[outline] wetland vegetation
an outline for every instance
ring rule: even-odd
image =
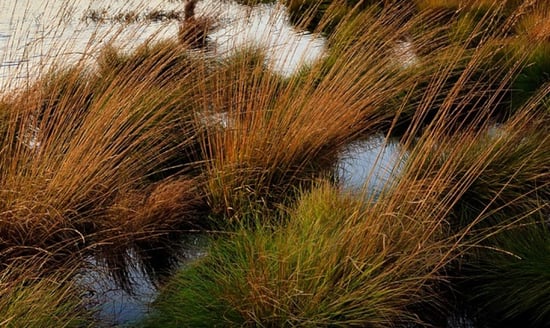
[[[122,31],[99,46],[92,46],[93,32],[81,58],[69,61],[50,55],[26,78],[7,76],[0,98],[0,327],[79,327],[107,325],[97,314],[101,307],[84,295],[94,290],[82,277],[98,267],[128,293],[140,288],[131,269],[134,264],[158,289],[149,312],[130,324],[145,327],[269,326],[454,327],[448,319],[456,315],[459,303],[472,327],[532,326],[545,327],[550,319],[550,231],[550,6],[545,0],[392,1],[329,0],[241,1],[163,1],[159,7],[112,11],[89,7],[75,19],[85,24],[117,25],[138,31],[147,22],[172,33],[156,33],[121,45]],[[352,146],[373,141],[393,147],[396,160],[385,161],[384,146],[379,147],[362,188],[345,188],[341,168]],[[206,241],[192,261],[186,263],[185,241],[198,232]],[[250,33],[262,38],[241,38],[251,27],[265,27]],[[283,35],[277,22],[294,25]],[[285,40],[295,40],[295,47],[284,47]],[[278,69],[286,61],[293,71]],[[379,175],[384,183],[368,183]],[[2,53],[2,64],[12,57]]]

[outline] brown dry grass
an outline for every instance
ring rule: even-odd
[[[191,63],[180,55],[175,44],[165,43],[152,50],[147,45],[137,50],[132,57],[126,58],[109,50],[101,57],[99,74],[80,65],[66,71],[54,71],[22,91],[11,94],[4,104],[7,125],[0,155],[1,210],[2,218],[0,228],[2,232],[1,249],[3,261],[27,255],[46,254],[62,262],[81,251],[102,247],[119,250],[118,254],[125,254],[127,246],[149,234],[154,239],[170,230],[181,228],[186,221],[199,221],[201,198],[193,178],[185,176],[195,151],[193,114],[185,105],[185,99],[189,96],[194,77]],[[172,180],[162,181],[168,174],[161,170],[168,170],[176,175]],[[142,195],[136,199],[129,196],[138,192]],[[121,205],[128,210],[121,211]],[[160,179],[156,185],[150,185]]]

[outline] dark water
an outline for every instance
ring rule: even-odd
[[[149,311],[151,302],[155,299],[158,293],[157,287],[136,261],[129,265],[129,274],[130,290],[122,288],[112,276],[108,274],[108,270],[102,266],[93,259],[89,259],[88,268],[81,273],[77,281],[87,291],[84,302],[90,310],[94,311],[96,319],[104,326],[129,325],[137,323],[145,317]],[[203,235],[194,235],[185,237],[179,254],[181,259],[179,266],[183,267],[206,255],[207,237]],[[136,258],[133,254],[129,254],[130,258]]]

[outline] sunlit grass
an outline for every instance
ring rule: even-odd
[[[299,199],[295,208],[289,211],[287,225],[272,227],[259,226],[251,231],[240,231],[234,236],[219,241],[209,252],[207,258],[178,273],[157,301],[157,309],[147,325],[152,327],[185,325],[192,326],[305,326],[361,326],[386,327],[401,322],[414,322],[418,318],[406,308],[420,302],[436,301],[429,287],[438,277],[436,267],[442,263],[441,255],[444,243],[437,243],[436,221],[415,220],[404,213],[380,213],[381,208],[373,208],[357,197],[343,195],[336,189],[324,184]],[[420,229],[428,231],[419,234]]]
[[[290,1],[290,8],[307,12],[296,25],[325,33],[329,47],[321,59],[286,77],[270,69],[267,49],[251,46],[219,59],[207,47],[193,50],[185,40],[148,41],[129,50],[113,42],[106,45],[92,63],[82,59],[73,65],[48,65],[22,87],[3,93],[0,103],[0,260],[15,304],[27,304],[27,287],[35,294],[56,295],[35,307],[48,306],[70,315],[73,309],[62,302],[71,300],[63,282],[48,290],[47,280],[19,283],[8,270],[24,257],[46,259],[44,268],[66,265],[79,256],[92,255],[107,263],[124,283],[128,252],[133,249],[146,262],[151,250],[173,249],[179,232],[189,229],[224,228],[232,232],[216,240],[205,259],[177,273],[158,300],[157,325],[294,325],[390,326],[420,321],[422,309],[446,303],[437,287],[447,284],[446,272],[470,260],[484,262],[473,250],[488,246],[523,258],[522,240],[546,231],[515,229],[548,215],[550,156],[548,133],[547,41],[543,25],[535,24],[548,10],[514,3],[417,1],[415,6],[349,1]],[[381,134],[397,136],[408,153],[400,164],[403,169],[374,196],[368,189],[362,195],[342,193],[334,176],[340,155],[351,143]],[[524,308],[503,300],[504,319],[538,309],[539,293],[513,291],[525,294]],[[505,285],[516,272],[509,257],[498,264],[502,269],[497,282]],[[490,244],[492,236],[507,228],[515,231],[501,243]],[[10,306],[6,318],[18,318],[21,307]],[[520,272],[520,278],[545,275],[539,270]],[[486,283],[487,296],[500,288]],[[542,308],[538,323],[544,320],[548,308]],[[42,314],[29,312],[28,321]],[[545,262],[543,252],[532,256]],[[450,17],[453,24],[440,24]]]
[[[117,243],[132,246],[132,239],[157,236],[179,226],[186,220],[198,220],[201,196],[193,182],[194,176],[186,176],[196,158],[199,147],[194,126],[194,114],[185,104],[185,99],[191,95],[195,77],[192,73],[201,69],[169,49],[171,44],[157,45],[157,51],[143,55],[148,46],[136,50],[135,54],[125,59],[108,49],[100,58],[100,72],[95,72],[83,66],[64,71],[52,71],[26,89],[12,95],[5,103],[9,126],[0,156],[2,192],[1,213],[10,220],[2,220],[2,253],[6,261],[12,256],[33,255],[37,250],[65,257],[93,246],[110,248],[103,254],[115,256],[113,250],[119,249],[118,254],[125,254],[125,247],[117,247]],[[152,202],[169,204],[165,212],[144,210],[144,205]],[[152,183],[169,176],[174,182]]]

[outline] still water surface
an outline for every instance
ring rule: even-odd
[[[150,0],[146,2],[142,0],[90,0],[86,1],[68,0],[49,0],[44,2],[31,0],[16,1],[10,0],[0,0],[0,85],[5,87],[17,85],[37,76],[40,71],[49,68],[52,63],[70,64],[82,59],[92,59],[103,45],[111,42],[130,49],[149,39],[176,38],[179,22],[175,20],[140,20],[130,23],[124,23],[110,19],[119,15],[135,13],[140,17],[155,11],[183,12],[183,5],[182,1],[166,0]],[[286,9],[280,5],[262,5],[251,8],[229,1],[203,0],[198,3],[195,16],[207,16],[215,19],[217,28],[209,36],[212,45],[210,55],[222,57],[247,46],[258,46],[267,49],[267,64],[274,70],[283,75],[290,75],[305,63],[310,63],[320,58],[325,50],[326,39],[313,34],[297,30],[290,24]],[[89,19],[92,13],[104,15],[105,20],[95,20]]]

